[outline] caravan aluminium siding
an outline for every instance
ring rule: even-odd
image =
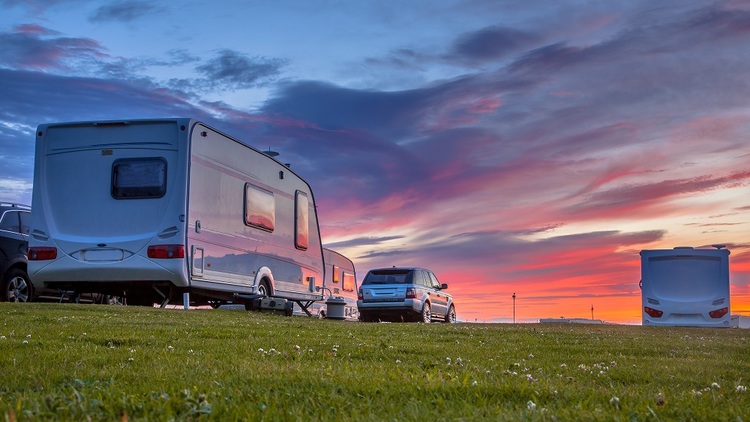
[[[198,248],[202,251],[202,274],[193,278],[193,285],[197,286],[203,283],[234,284],[251,287],[258,282],[256,275],[266,267],[273,275],[272,286],[274,295],[299,299],[320,299],[323,293],[310,290],[311,277],[319,286],[323,279],[322,254],[317,221],[313,202],[307,200],[311,193],[308,185],[288,169],[273,159],[232,139],[199,124],[192,130],[188,227],[188,242],[191,249]]]

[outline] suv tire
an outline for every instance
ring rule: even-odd
[[[0,292],[0,299],[10,302],[27,302],[31,301],[32,295],[32,287],[28,275],[22,270],[18,268],[11,268],[6,274],[2,283],[2,292]]]
[[[425,323],[431,323],[432,314],[431,313],[431,307],[429,303],[430,302],[425,302],[423,306],[422,310],[420,314],[420,322]]]

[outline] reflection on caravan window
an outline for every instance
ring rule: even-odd
[[[332,279],[333,283],[338,283],[340,280],[339,270],[336,266],[332,266]]]
[[[308,246],[309,227],[308,218],[308,208],[309,206],[307,194],[301,191],[296,191],[295,202],[296,205],[295,210],[295,246],[299,249],[306,250]]]
[[[354,291],[355,282],[354,275],[345,271],[343,274],[344,274],[343,279],[343,290],[348,291]]]
[[[166,172],[167,162],[162,158],[155,157],[151,158],[117,159],[113,164],[112,184],[111,193],[115,199],[127,199],[160,198],[164,196],[166,192]]]
[[[245,186],[245,224],[268,231],[273,231],[275,227],[275,199],[272,192],[266,190],[248,183]]]

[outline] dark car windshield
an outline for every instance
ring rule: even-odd
[[[387,270],[375,270],[368,273],[363,281],[363,285],[372,284],[413,284],[412,270],[393,270],[389,269]]]

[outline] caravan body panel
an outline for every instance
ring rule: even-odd
[[[725,249],[697,249],[682,247],[669,250],[644,250],[640,252],[642,272],[641,286],[642,292],[642,313],[644,325],[728,327],[730,322],[729,251]]]
[[[38,128],[30,248],[41,251],[54,249],[56,257],[30,260],[29,273],[35,285],[108,293],[125,292],[132,297],[141,296],[143,302],[162,299],[154,295],[154,286],[174,292],[194,292],[194,298],[228,300],[236,293],[255,293],[261,281],[275,294],[292,299],[320,300],[323,294],[315,289],[323,280],[322,250],[312,191],[308,184],[284,165],[257,150],[190,118],[114,122],[91,122],[42,125]],[[274,206],[264,211],[274,222],[273,226],[252,220],[257,213],[250,186],[261,188],[274,202]]]

